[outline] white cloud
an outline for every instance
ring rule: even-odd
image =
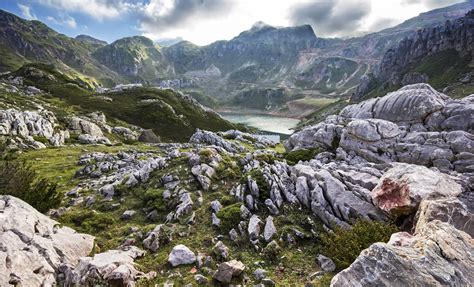
[[[67,26],[71,28],[77,28],[77,24],[75,19],[72,17],[68,15],[61,15],[59,19],[56,18],[48,15],[46,19],[50,22],[57,25],[63,26]]]
[[[18,6],[21,12],[23,17],[28,20],[37,20],[37,18],[33,13],[31,7],[30,7],[26,5],[18,4]]]
[[[155,40],[165,38],[173,38],[180,37],[200,45],[207,44],[217,40],[229,39],[250,28],[255,22],[262,21],[273,26],[289,26],[303,24],[311,24],[316,32],[317,36],[328,37],[349,37],[380,30],[397,24],[428,10],[464,1],[460,0],[309,0],[157,0],[35,0],[40,3],[49,6],[66,13],[81,13],[92,17],[100,21],[111,19],[137,19],[131,26],[135,26],[143,35]]]
[[[77,12],[88,15],[94,18],[99,20],[116,18],[130,9],[133,9],[137,6],[141,6],[141,3],[134,4],[134,3],[123,0],[36,0],[41,4],[46,5],[61,11],[72,12]]]

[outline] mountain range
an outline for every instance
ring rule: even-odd
[[[54,63],[58,69],[94,87],[100,86],[112,87],[120,83],[140,83],[204,93],[218,100],[222,107],[244,106],[248,96],[263,104],[255,108],[262,111],[301,115],[319,108],[321,104],[313,99],[327,98],[335,100],[357,94],[360,98],[365,89],[356,90],[361,78],[369,79],[379,70],[380,62],[387,58],[385,53],[391,51],[403,38],[410,37],[420,29],[430,29],[463,16],[473,7],[472,0],[421,14],[394,27],[360,37],[345,39],[327,39],[317,37],[310,25],[291,27],[273,27],[261,22],[228,41],[220,41],[204,46],[198,46],[185,40],[167,47],[162,47],[143,36],[129,37],[117,40],[110,44],[83,34],[73,38],[60,34],[38,21],[27,21],[5,11],[0,11],[0,72],[12,71],[29,62],[43,62]],[[274,92],[275,88],[280,89],[279,93]]]

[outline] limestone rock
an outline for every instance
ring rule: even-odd
[[[215,256],[216,256],[218,260],[222,260],[222,261],[227,259],[229,255],[229,249],[222,241],[218,241],[213,248],[213,252]]]
[[[56,271],[61,264],[76,265],[81,257],[86,256],[92,251],[94,240],[93,236],[77,233],[69,227],[60,227],[59,223],[38,212],[32,207],[21,200],[11,196],[0,196],[0,262],[0,285],[6,286],[10,280],[20,283],[24,286],[54,285],[56,281]]]
[[[257,240],[259,236],[261,231],[261,227],[259,226],[263,223],[262,222],[258,216],[254,214],[255,215],[252,215],[249,221],[248,227],[248,231],[249,237],[251,241]]]
[[[331,281],[331,286],[335,287],[342,286],[463,286],[471,286],[474,281],[474,241],[468,234],[455,228],[448,223],[435,220],[423,226],[416,235],[400,244],[394,245],[383,243],[376,243],[363,251],[351,266],[337,274]]]
[[[216,280],[222,283],[230,283],[232,279],[233,278],[231,277],[238,276],[245,270],[245,265],[241,262],[236,260],[233,260],[219,264],[218,269],[216,272],[213,276]]]
[[[329,258],[323,255],[319,254],[317,257],[317,260],[319,265],[323,271],[327,272],[331,272],[335,271],[336,267],[335,263]]]
[[[372,197],[375,204],[382,209],[394,216],[404,215],[412,213],[416,211],[418,206],[423,199],[433,199],[441,197],[454,197],[458,195],[462,192],[461,186],[457,183],[448,175],[434,171],[422,166],[399,163],[385,173],[380,180],[378,184],[372,192]]]
[[[240,152],[244,150],[244,148],[233,142],[228,141],[224,139],[218,135],[212,132],[203,130],[197,129],[195,133],[191,136],[190,141],[190,143],[199,143],[203,144],[214,145],[222,148],[231,153]]]
[[[194,253],[189,248],[184,245],[181,244],[174,247],[169,255],[168,260],[169,263],[174,267],[181,265],[191,264],[195,262],[196,261],[196,257]]]
[[[272,216],[268,216],[266,219],[266,221],[264,229],[264,237],[265,241],[270,242],[272,239],[276,234],[276,228],[273,222],[273,218]]]
[[[76,285],[85,286],[93,284],[100,284],[124,286],[134,286],[137,280],[146,275],[135,268],[134,260],[142,256],[146,253],[134,246],[128,246],[121,250],[111,250],[97,254],[92,257],[85,257],[81,258],[79,264],[75,267],[63,265],[59,268],[64,277],[63,286],[69,286]]]
[[[416,227],[415,232],[420,232],[427,223],[434,220],[438,220],[449,223],[456,228],[467,233],[472,237],[474,237],[474,215],[470,212],[465,204],[456,198],[440,198],[442,199],[430,200],[423,200],[419,206],[415,221],[416,221]]]

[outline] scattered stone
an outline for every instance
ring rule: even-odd
[[[245,265],[241,262],[236,260],[233,260],[219,264],[218,269],[214,275],[213,274],[213,278],[222,283],[230,283],[232,279],[232,277],[239,276],[244,271],[245,267]]]
[[[264,237],[265,241],[270,242],[272,239],[276,234],[276,230],[275,226],[273,222],[273,218],[272,216],[268,216],[266,219],[266,221],[264,231]]]
[[[214,247],[213,248],[213,252],[216,257],[219,261],[223,261],[228,259],[227,258],[229,257],[229,249],[227,246],[226,247],[222,241],[218,241]]]
[[[260,225],[263,223],[257,215],[252,215],[249,221],[248,228],[248,232],[250,240],[253,241],[258,240],[258,238],[260,235]]]
[[[323,271],[327,272],[331,272],[335,271],[336,267],[335,263],[329,258],[323,255],[319,254],[317,256],[317,260],[319,265]]]
[[[168,260],[169,263],[174,267],[181,265],[191,264],[195,262],[196,261],[196,257],[194,253],[187,247],[181,244],[174,247],[169,255]]]
[[[132,218],[136,213],[136,211],[134,210],[126,210],[126,212],[125,210],[121,216],[121,219],[126,220],[128,220]]]
[[[194,277],[195,280],[198,284],[203,285],[208,283],[208,279],[204,276],[200,274],[196,274]]]
[[[260,281],[266,277],[267,271],[263,269],[259,268],[257,268],[254,273],[255,279],[258,281]]]

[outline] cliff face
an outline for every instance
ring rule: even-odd
[[[405,67],[423,57],[431,55],[444,50],[453,49],[463,55],[474,52],[474,10],[471,10],[466,16],[454,21],[448,21],[443,25],[419,30],[409,37],[402,40],[397,47],[388,50],[383,57],[380,64],[379,73],[379,78],[386,79],[394,73],[401,71]]]
[[[352,97],[352,101],[357,101],[375,90],[397,89],[399,86],[422,82],[432,83],[437,89],[442,89],[456,82],[462,77],[467,75],[468,80],[462,84],[471,83],[472,68],[468,65],[472,61],[474,50],[474,10],[470,10],[465,16],[453,21],[446,21],[444,25],[421,29],[404,38],[398,45],[386,51],[373,75],[362,79],[355,93]]]

